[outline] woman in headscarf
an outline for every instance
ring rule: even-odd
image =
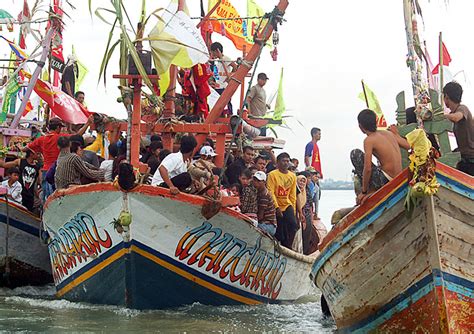
[[[307,193],[306,189],[307,179],[304,175],[297,175],[297,190],[296,213],[297,219],[300,224],[300,229],[296,233],[292,249],[300,253],[303,253],[303,235],[302,231],[306,228],[306,218],[304,214],[303,209],[307,202]]]

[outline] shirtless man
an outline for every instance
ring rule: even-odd
[[[361,192],[357,197],[357,204],[363,204],[369,192],[374,192],[402,171],[401,155],[399,146],[409,150],[409,145],[407,141],[391,132],[384,130],[377,130],[376,115],[372,110],[366,109],[359,113],[358,118],[360,130],[368,136],[364,141],[364,153],[360,150],[356,149],[351,152],[351,160],[355,168],[354,172],[361,180]],[[372,162],[372,154],[378,159],[380,166],[375,166]]]

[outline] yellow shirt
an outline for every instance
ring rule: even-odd
[[[97,133],[97,136],[94,142],[85,148],[85,150],[91,151],[101,155],[100,156],[103,158],[105,158],[105,153],[106,155],[103,137],[103,134],[101,133]]]
[[[290,204],[296,211],[296,175],[291,172],[285,173],[287,174],[282,173],[277,169],[269,173],[267,179],[267,187],[274,200],[276,208],[279,208],[283,213]]]

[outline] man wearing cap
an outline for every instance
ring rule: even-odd
[[[247,101],[248,111],[250,115],[260,117],[265,116],[266,112],[267,112],[266,93],[263,87],[264,87],[268,79],[267,75],[264,73],[258,73],[258,79],[257,84],[251,87],[250,91],[247,97]]]
[[[212,180],[213,174],[212,170],[216,167],[213,161],[214,157],[217,155],[211,146],[203,146],[200,151],[200,158],[191,164],[188,171],[191,176],[192,177],[196,192],[205,188]]]
[[[267,175],[261,171],[257,171],[253,177],[253,185],[257,190],[257,200],[258,210],[257,214],[258,222],[258,227],[266,232],[271,235],[274,236],[276,232],[276,214],[275,205],[273,199],[266,186]]]
[[[25,151],[29,149],[36,153],[41,153],[43,156],[42,179],[42,188],[43,194],[42,198],[44,202],[53,191],[51,185],[46,180],[46,173],[51,166],[52,166],[59,156],[60,150],[57,145],[58,139],[63,136],[71,136],[71,134],[61,133],[61,129],[65,126],[59,118],[52,118],[49,123],[48,127],[49,131],[46,135],[38,138],[29,144],[22,150]],[[81,129],[76,133],[82,136],[93,121],[92,115]]]

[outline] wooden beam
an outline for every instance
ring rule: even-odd
[[[212,109],[209,115],[205,120],[205,124],[213,124],[220,116],[224,108],[230,100],[252,67],[254,62],[260,54],[262,48],[273,32],[272,20],[268,20],[267,24],[265,25],[256,38],[259,42],[255,43],[249,51],[243,62],[232,76],[226,88]],[[280,0],[275,9],[282,13],[284,13],[289,4],[288,0]],[[196,151],[200,146],[207,136],[201,134],[196,137],[198,144]]]

